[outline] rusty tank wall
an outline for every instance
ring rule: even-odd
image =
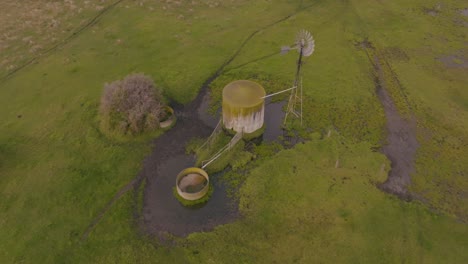
[[[252,133],[263,127],[264,119],[264,100],[262,97],[266,94],[264,89],[260,84],[246,80],[239,80],[230,83],[224,87],[223,92],[222,110],[223,114],[223,125],[228,129],[232,129],[237,132]]]

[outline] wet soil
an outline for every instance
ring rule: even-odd
[[[234,221],[239,215],[236,201],[231,200],[227,195],[226,187],[218,181],[220,174],[210,175],[210,181],[214,187],[213,194],[207,203],[196,208],[191,208],[181,205],[173,194],[173,190],[177,174],[185,168],[195,166],[195,156],[185,154],[185,145],[194,137],[207,138],[216,125],[219,116],[210,116],[206,111],[208,107],[209,96],[205,89],[193,104],[185,109],[179,109],[179,119],[175,127],[154,141],[154,152],[145,159],[141,174],[146,180],[143,202],[142,218],[142,226],[145,232],[164,239],[167,233],[182,237],[194,232],[207,231],[212,229],[216,226]],[[267,102],[265,108],[265,132],[263,137],[264,141],[274,141],[284,133],[281,127],[284,114],[282,110],[284,102],[271,103]]]
[[[211,179],[214,189],[213,194],[206,204],[200,207],[194,208],[186,207],[180,204],[173,194],[173,190],[175,183],[175,176],[183,169],[187,167],[193,166],[193,157],[181,154],[169,157],[159,162],[147,179],[144,195],[144,200],[142,216],[145,231],[162,238],[168,233],[178,236],[185,236],[193,232],[210,230],[217,225],[232,222],[238,217],[237,204],[231,201],[227,196],[226,190],[223,185],[218,182],[216,175],[211,175]]]
[[[378,87],[377,94],[385,110],[387,134],[387,144],[383,146],[382,151],[391,162],[391,168],[387,180],[379,187],[385,191],[394,194],[405,200],[410,200],[411,196],[406,188],[411,182],[410,175],[414,169],[414,158],[419,145],[415,136],[416,123],[414,119],[408,120],[402,118],[399,114],[394,104],[386,90]]]
[[[464,15],[462,16],[467,16],[468,18],[468,8],[465,8],[460,10],[460,14]]]
[[[387,180],[378,187],[384,191],[396,195],[402,199],[411,201],[412,197],[407,188],[411,181],[410,175],[414,169],[414,161],[416,152],[419,145],[416,138],[416,122],[414,118],[406,119],[400,115],[393,101],[385,88],[381,68],[378,59],[375,60],[375,67],[377,72],[376,85],[376,93],[383,106],[386,118],[387,141],[381,150],[391,162],[391,168]]]
[[[425,9],[426,14],[427,14],[434,17],[438,15],[439,13],[439,11],[434,9]]]
[[[270,142],[278,140],[278,138],[284,134],[284,130],[282,129],[285,113],[283,109],[287,102],[285,101],[275,102],[271,102],[270,98],[267,98],[265,105],[265,110],[264,121],[265,129],[264,133],[262,137],[265,142]]]
[[[377,96],[383,107],[386,119],[386,128],[387,136],[386,141],[381,150],[391,162],[391,167],[386,181],[378,186],[382,191],[395,195],[404,200],[409,200],[413,199],[413,195],[408,191],[408,187],[411,183],[410,175],[414,170],[414,165],[415,155],[419,145],[416,136],[416,120],[412,115],[408,118],[401,116],[390,95],[387,90],[385,83],[385,77],[396,79],[397,85],[400,85],[397,75],[389,68],[389,64],[367,38],[363,41],[355,44],[356,47],[365,51],[370,62],[374,69],[376,92]],[[391,76],[384,76],[383,67],[387,67]],[[411,108],[406,100],[409,110]]]
[[[177,174],[184,169],[194,165],[195,157],[185,154],[185,146],[194,137],[207,138],[216,124],[216,119],[203,115],[207,103],[206,88],[193,103],[183,108],[177,107],[176,114],[178,118],[176,125],[169,131],[154,141],[154,150],[144,161],[141,175],[146,181],[144,192],[142,216],[142,226],[145,232],[162,237],[166,232],[179,236],[185,236],[193,232],[211,229],[214,225],[228,222],[237,217],[237,209],[235,204],[231,204],[223,187],[216,181],[216,177],[209,177],[215,188],[211,199],[201,208],[193,209],[182,206],[174,196],[173,191]]]
[[[442,56],[437,58],[437,60],[438,60],[444,64],[447,68],[468,68],[468,59],[466,58],[462,55],[445,55],[447,56]]]

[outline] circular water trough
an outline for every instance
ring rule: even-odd
[[[191,201],[197,200],[202,198],[208,193],[209,187],[209,177],[207,173],[202,169],[194,167],[190,167],[183,170],[177,175],[176,182],[176,189],[178,194],[184,199]]]
[[[164,111],[166,111],[168,117],[163,121],[159,123],[161,128],[166,128],[170,126],[174,123],[175,119],[175,116],[174,111],[171,107],[167,106],[165,106],[164,109]]]

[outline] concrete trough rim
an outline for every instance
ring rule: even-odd
[[[166,128],[170,126],[174,123],[175,119],[175,113],[173,109],[169,106],[164,106],[164,109],[170,113],[170,116],[164,121],[160,122],[160,127],[162,128]]]
[[[208,192],[210,183],[209,181],[209,177],[207,173],[207,172],[200,168],[194,167],[190,167],[183,170],[177,175],[176,180],[176,188],[177,192],[183,199],[191,201],[197,200],[203,198]],[[206,185],[203,188],[203,189],[195,193],[189,193],[182,191],[179,187],[179,183],[182,178],[187,175],[194,173],[195,173],[200,175],[204,177],[207,181]]]

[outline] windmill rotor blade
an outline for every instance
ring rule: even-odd
[[[296,44],[301,48],[297,50],[300,52],[302,51],[302,55],[305,56],[309,56],[314,52],[315,46],[315,42],[311,33],[303,29],[301,30],[300,30],[296,37]]]
[[[289,51],[295,49],[297,49],[299,53],[306,57],[312,55],[315,49],[315,43],[314,39],[312,35],[309,31],[303,29],[301,30],[300,30],[296,36],[296,40],[294,45],[290,46],[282,46],[281,49],[281,54],[285,54]]]
[[[314,40],[313,39],[310,43],[309,41],[309,45],[308,45],[304,48],[302,53],[304,57],[305,56],[309,56],[314,52],[315,46]]]

